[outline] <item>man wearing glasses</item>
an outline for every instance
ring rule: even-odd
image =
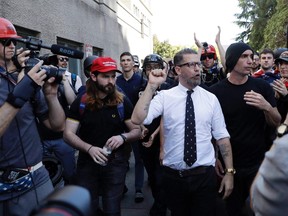
[[[27,216],[44,198],[53,191],[53,187],[49,177],[49,175],[42,162],[42,147],[40,138],[37,129],[35,117],[44,123],[47,128],[59,131],[64,130],[65,115],[57,98],[58,83],[57,85],[54,77],[44,81],[47,76],[45,70],[40,68],[44,62],[41,61],[25,74],[23,68],[18,70],[11,59],[15,54],[15,38],[19,38],[15,29],[12,23],[6,19],[0,17],[0,81],[1,85],[0,92],[0,215],[4,215]],[[16,60],[20,66],[24,67],[24,63],[29,57],[29,50],[18,49]]]
[[[219,26],[218,28],[219,30],[216,36],[215,42],[216,42],[219,52],[220,56],[221,64],[220,63],[216,53],[216,50],[214,46],[205,42],[201,44],[195,37],[196,45],[200,48],[198,49],[202,49],[201,55],[200,59],[203,65],[201,75],[202,83],[204,84],[208,87],[216,83],[220,80],[226,78],[225,67],[225,52],[223,47],[220,41],[220,36],[221,30]]]
[[[79,76],[78,75],[74,75],[70,72],[68,71],[69,59],[67,56],[57,55],[57,59],[58,61],[57,66],[62,68],[66,68],[65,76],[68,81],[73,88],[74,88],[75,92],[76,93],[77,93],[79,88],[82,86],[82,82]],[[72,100],[71,103],[73,102]]]
[[[51,155],[54,160],[54,156],[60,161],[63,168],[63,172],[62,176],[64,180],[63,183],[61,176],[58,178],[55,177],[53,183],[55,187],[62,187],[64,182],[67,186],[67,184],[71,183],[73,177],[76,171],[75,149],[66,143],[63,138],[63,131],[59,132],[55,132],[50,130],[42,124],[40,122],[38,125],[38,129],[40,133],[43,145],[43,152],[46,160],[50,161]],[[68,67],[69,58],[65,56],[59,55],[54,55],[49,58],[51,63],[55,66],[66,69],[64,77],[58,88],[58,99],[66,114],[70,106],[77,96],[78,90],[82,85],[81,79],[78,75],[70,73],[67,69]]]
[[[223,198],[227,198],[233,190],[233,175],[235,171],[233,167],[231,146],[229,138],[221,108],[216,96],[205,90],[198,85],[201,84],[199,55],[192,49],[186,48],[177,53],[174,57],[175,70],[179,79],[179,85],[168,90],[162,90],[155,96],[155,92],[161,84],[165,82],[167,75],[165,70],[161,69],[155,69],[150,72],[147,86],[135,107],[131,119],[134,124],[150,124],[157,116],[162,116],[163,122],[164,145],[163,146],[164,153],[162,162],[163,166],[162,186],[163,192],[162,198],[170,210],[173,216],[207,215],[214,215],[217,195],[215,164],[215,153],[211,140],[213,135],[225,162],[227,169],[218,192],[224,192]]]

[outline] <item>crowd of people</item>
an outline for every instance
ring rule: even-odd
[[[135,202],[139,203],[144,201],[143,187],[145,169],[154,202],[149,211],[149,216],[201,216],[224,215],[233,216],[250,216],[286,215],[288,199],[286,193],[288,171],[286,164],[288,120],[288,49],[264,49],[257,54],[247,43],[239,42],[231,44],[225,51],[220,41],[220,27],[215,39],[219,53],[218,57],[214,46],[206,42],[202,43],[194,36],[198,50],[185,48],[176,53],[172,60],[167,63],[159,54],[150,54],[145,57],[140,68],[140,58],[125,50],[119,57],[120,71],[116,61],[110,57],[89,56],[84,61],[84,71],[87,81],[82,84],[80,77],[68,71],[69,57],[58,55],[49,56],[49,65],[63,70],[62,80],[58,81],[53,76],[48,79],[42,59],[28,71],[24,68],[30,52],[21,48],[16,50],[16,38],[20,38],[11,22],[4,18],[0,18],[0,138],[0,215],[28,215],[57,187],[68,185],[77,185],[87,189],[91,197],[91,215],[101,215],[114,216],[121,215],[121,202],[123,195],[128,190],[125,180],[132,151],[135,159]],[[44,158],[51,155],[60,161],[64,173],[61,173],[63,185],[59,186],[58,181],[52,179],[43,162]]]

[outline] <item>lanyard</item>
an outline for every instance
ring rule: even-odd
[[[9,81],[15,86],[16,86],[17,82],[6,72],[5,72],[4,68],[0,66],[0,75],[5,78],[5,79]]]

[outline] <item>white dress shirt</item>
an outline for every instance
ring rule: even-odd
[[[150,124],[153,119],[161,115],[163,116],[164,130],[164,154],[163,165],[164,165],[177,170],[188,169],[200,166],[206,166],[215,165],[215,155],[214,148],[211,141],[212,136],[217,140],[224,138],[229,137],[221,107],[218,100],[215,95],[198,86],[194,88],[191,96],[193,101],[195,113],[197,156],[197,160],[190,168],[184,161],[184,142],[185,114],[187,91],[188,89],[180,84],[179,85],[168,90],[162,90],[152,99],[146,119],[144,120],[144,124]]]

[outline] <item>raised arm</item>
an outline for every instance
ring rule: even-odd
[[[195,43],[198,48],[198,49],[197,53],[200,60],[201,57],[202,50],[203,48],[203,44],[197,39],[196,34],[195,32],[194,34],[194,39]]]
[[[226,64],[225,55],[225,51],[221,43],[220,39],[221,29],[219,25],[218,28],[218,33],[217,33],[215,41],[218,48],[220,57],[221,63],[224,69],[225,71],[226,69]]]
[[[149,75],[148,83],[144,91],[134,108],[134,110],[131,119],[132,123],[138,125],[142,124],[148,113],[150,103],[155,92],[160,85],[165,82],[167,75],[164,70],[159,69],[155,69],[150,72]]]

